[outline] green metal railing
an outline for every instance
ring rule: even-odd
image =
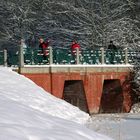
[[[15,52],[11,52],[7,54],[7,60],[8,66],[18,66],[19,64],[19,52],[17,51]]]
[[[49,65],[50,63],[53,64],[87,64],[91,65],[106,64],[128,64],[126,63],[132,64],[134,63],[134,59],[138,54],[138,52],[130,50],[122,50],[122,49],[115,51],[111,50],[97,49],[86,49],[76,50],[73,52],[70,51],[72,50],[65,48],[53,48],[51,54],[50,51],[52,50],[49,48],[45,50],[45,56],[40,49],[32,48],[28,48],[23,50],[22,54],[24,55],[24,65]],[[9,66],[18,66],[20,62],[19,61],[19,51],[11,52],[7,54],[7,62]],[[0,65],[4,65],[6,59],[4,59],[4,51],[0,51]]]
[[[111,50],[104,50],[103,55],[102,57],[102,49],[91,50],[93,49],[85,49],[79,50],[78,57],[75,49],[75,52],[71,52],[71,50],[66,48],[54,48],[51,56],[53,61],[53,64],[77,64],[77,58],[79,58],[79,64],[103,64],[102,62],[102,58],[103,56],[104,58],[104,63],[107,64],[124,64],[128,63],[132,64],[135,56],[139,53],[135,52],[134,52],[127,50],[127,57],[126,55],[126,51],[124,50],[119,50],[115,51]],[[44,58],[42,52],[41,54],[41,50],[35,49],[29,49],[28,51],[27,49],[24,55],[25,60],[25,64],[38,65],[38,64],[42,65],[45,64],[49,64],[50,55],[49,53],[49,49],[46,50],[47,53],[45,59]],[[127,58],[127,63],[126,60],[126,56]]]
[[[2,51],[0,51],[0,65],[3,65],[4,63],[4,52]]]

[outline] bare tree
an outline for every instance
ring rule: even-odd
[[[56,41],[54,42],[59,42],[58,44],[62,45],[64,41],[66,46],[69,44],[72,39],[77,39],[83,47],[85,47],[106,46],[109,41],[110,40],[114,40],[117,45],[123,47],[129,47],[129,48],[137,45],[138,44],[139,36],[139,27],[137,26],[138,20],[139,19],[132,19],[134,11],[135,11],[134,5],[126,0],[127,1],[103,0],[100,1],[96,0],[95,1],[89,0],[70,0],[72,1],[64,0],[59,0],[61,1],[54,0],[50,1],[46,0],[46,3],[44,3],[46,13],[44,15],[45,22],[41,22],[40,27],[40,29],[42,29],[51,37]]]
[[[14,0],[10,1],[6,0],[8,1],[4,1],[1,3],[1,7],[3,8],[1,11],[1,15],[0,13],[3,22],[1,24],[1,29],[2,27],[1,33],[2,33],[5,40],[9,40],[13,42],[13,43],[17,43],[21,38],[28,38],[32,33],[30,29],[31,26],[35,26],[33,24],[35,19],[34,18],[35,13],[31,11],[31,4],[32,4],[30,0],[26,1],[27,0],[18,1],[20,0]]]
[[[139,30],[140,29],[139,25],[138,2],[137,0],[123,0],[125,1],[117,0],[119,1],[113,0],[67,0],[32,0],[5,0],[7,1],[2,0],[0,3],[1,8],[0,12],[0,16],[3,20],[0,24],[0,36],[7,40],[11,39],[15,40],[19,40],[19,38],[31,39],[35,39],[41,36],[45,38],[52,38],[54,47],[61,46],[68,47],[73,39],[78,40],[82,47],[89,47],[91,48],[96,47],[107,46],[109,40],[114,40],[118,46],[127,47],[131,48],[132,47],[138,46],[139,40],[140,39]]]

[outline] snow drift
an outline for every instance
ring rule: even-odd
[[[64,101],[57,98],[46,92],[31,81],[23,76],[18,74],[10,69],[4,68],[0,68],[0,140],[7,140],[75,140],[73,139],[80,140],[112,140],[105,136],[101,135],[86,128],[82,125],[77,123],[85,123],[89,119],[89,115],[81,111],[77,108]]]

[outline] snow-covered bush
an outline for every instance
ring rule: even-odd
[[[130,114],[131,113],[140,113],[140,103],[138,103],[134,104],[131,108]]]

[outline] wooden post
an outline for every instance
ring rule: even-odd
[[[8,50],[4,49],[4,66],[7,67],[7,51]]]
[[[24,67],[24,60],[23,47],[23,39],[21,39],[21,43],[19,47],[19,67]]]
[[[105,63],[104,58],[104,48],[101,48],[101,64],[104,64]]]
[[[79,52],[79,48],[76,48],[76,64],[80,64],[80,60],[79,55],[80,57]]]
[[[49,47],[49,63],[50,65],[53,64],[53,52],[52,47]]]
[[[128,64],[128,50],[129,49],[125,48],[125,64]]]
[[[31,64],[34,65],[35,64],[34,61],[34,50],[31,50]]]

